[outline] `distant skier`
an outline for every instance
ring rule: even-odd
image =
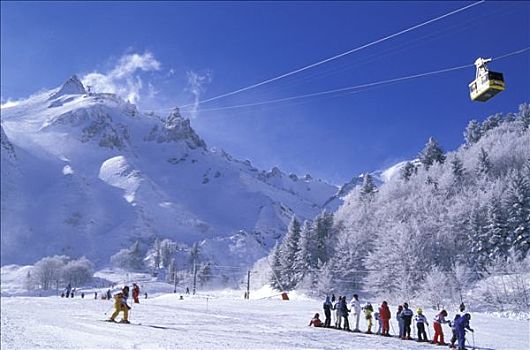
[[[373,306],[368,302],[364,307],[363,309],[366,321],[367,321],[367,329],[366,334],[372,334],[371,327],[372,329],[372,320]]]
[[[308,326],[321,327],[323,327],[323,325],[320,319],[319,320],[319,315],[320,314],[316,313],[310,322]]]
[[[408,303],[404,303],[403,306],[403,310],[401,314],[404,324],[404,334],[402,339],[411,340],[411,328],[412,318],[414,315],[413,311],[410,309]]]
[[[145,299],[149,298],[148,297],[148,295],[146,291],[145,293]]]
[[[94,299],[98,300],[97,299],[97,294],[98,296],[97,292],[98,291],[94,292]]]
[[[108,321],[111,322],[116,322],[115,319],[122,310],[123,312],[123,317],[120,323],[130,323],[128,320],[128,312],[130,308],[127,303],[128,296],[129,292],[129,287],[125,286],[120,293],[118,293],[114,296],[115,302],[114,304],[115,310]]]
[[[465,304],[462,302],[459,307],[459,311],[462,312],[466,311],[465,310]]]
[[[391,317],[391,313],[387,303],[386,301],[383,301],[381,306],[379,309],[379,314],[382,324],[382,335],[385,336],[389,336],[389,321]]]
[[[429,326],[427,319],[425,315],[423,315],[423,311],[420,307],[417,310],[417,315],[415,316],[415,320],[417,328],[418,334],[418,342],[427,342],[428,340],[425,328],[425,326]]]
[[[83,291],[81,294],[81,297],[83,300],[85,295]]]
[[[398,305],[398,308],[396,314],[396,318],[398,322],[399,333],[399,337],[400,339],[404,339],[405,335],[405,331],[404,320],[402,317],[403,307],[402,305]]]
[[[189,295],[190,293],[189,287],[186,287],[186,294]]]
[[[467,313],[466,314],[455,321],[455,326],[458,339],[458,349],[461,350],[465,350],[465,337],[466,329],[470,331],[470,332],[474,332],[474,330],[470,328],[470,326],[469,322],[471,318],[471,314]]]
[[[442,310],[437,314],[434,319],[433,325],[435,333],[434,334],[433,339],[431,343],[441,345],[447,345],[444,341],[444,336],[442,326],[442,324],[446,323],[450,323],[444,318],[448,315],[446,310]]]
[[[107,300],[111,300],[112,298],[111,292],[109,288],[106,293],[107,299]]]
[[[134,303],[139,303],[139,298],[140,290],[139,286],[135,283],[133,283],[132,295],[134,300]]]
[[[331,298],[331,302],[334,303],[336,300],[335,294],[333,293]]]
[[[331,310],[333,307],[332,303],[331,303],[329,295],[328,297],[327,295],[324,304],[323,302],[323,307],[325,315],[325,318],[324,327],[330,327],[331,319]]]
[[[70,297],[71,289],[72,291],[71,285],[70,283],[69,283],[66,288],[66,298],[69,298]]]
[[[458,338],[456,328],[456,322],[461,316],[460,314],[456,314],[452,322],[449,322],[449,326],[451,327],[452,331],[452,335],[449,347],[454,349],[455,348],[456,348],[455,344]]]
[[[354,294],[352,299],[350,303],[353,314],[356,318],[356,322],[355,327],[353,331],[356,332],[360,332],[359,325],[360,317],[362,309],[360,304],[358,295]]]

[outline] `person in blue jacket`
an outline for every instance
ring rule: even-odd
[[[458,349],[460,350],[464,350],[465,348],[465,337],[466,329],[470,331],[470,332],[474,332],[474,330],[470,328],[470,324],[469,324],[471,317],[470,313],[466,313],[466,314],[455,321],[455,327],[458,339]]]
[[[323,307],[325,315],[325,318],[324,327],[330,327],[331,319],[331,310],[333,307],[332,302],[331,304],[330,297],[326,295],[326,299],[324,303],[323,302]]]

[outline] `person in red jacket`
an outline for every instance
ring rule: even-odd
[[[139,286],[135,283],[133,283],[133,289],[132,294],[134,301],[134,303],[139,303],[139,298],[140,290]]]
[[[309,326],[320,327],[324,326],[323,325],[320,319],[319,320],[319,315],[320,314],[316,313],[313,318],[310,322]]]
[[[382,322],[382,335],[385,336],[389,336],[389,321],[391,317],[391,313],[387,303],[386,301],[383,301],[381,306],[379,309],[379,316]]]
[[[441,310],[441,312],[436,315],[434,319],[433,326],[435,331],[433,339],[431,342],[433,344],[443,345],[447,345],[444,341],[444,336],[442,328],[443,323],[448,323],[450,322],[444,318],[448,316],[448,315],[446,310]]]

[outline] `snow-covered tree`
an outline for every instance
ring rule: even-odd
[[[370,200],[377,189],[374,183],[372,176],[369,174],[364,174],[363,177],[363,183],[360,190],[360,195],[362,199],[366,199]]]
[[[294,288],[299,280],[300,275],[300,271],[296,269],[296,258],[300,249],[300,243],[301,225],[297,218],[293,216],[289,226],[288,231],[284,238],[282,245],[280,259],[281,270],[280,273],[284,282],[284,287],[288,290]]]
[[[77,287],[82,286],[87,283],[91,281],[93,276],[93,264],[87,258],[83,257],[82,258],[75,260],[70,261],[63,267],[62,274],[63,279],[66,283],[70,283],[72,287]]]
[[[492,168],[492,165],[487,152],[481,147],[480,149],[477,173],[482,176],[487,176],[490,172]]]
[[[400,178],[404,180],[404,181],[408,181],[412,175],[413,176],[417,171],[417,169],[416,167],[412,162],[408,161],[408,163],[407,161],[401,170],[400,168]]]
[[[480,125],[476,120],[471,120],[468,124],[464,133],[464,137],[466,144],[467,145],[471,145],[477,143],[480,139],[482,135],[482,133]]]
[[[425,168],[425,169],[429,169],[434,163],[443,163],[445,160],[445,156],[443,151],[436,140],[432,137],[430,137],[426,145],[419,155],[419,159],[422,164]]]
[[[139,241],[136,241],[130,248],[126,249],[122,249],[117,253],[111,257],[111,263],[113,266],[122,268],[128,270],[134,270],[138,271],[144,269],[144,255],[141,251],[139,245]]]
[[[46,290],[51,289],[54,285],[57,286],[62,277],[63,269],[69,258],[65,256],[54,256],[52,257],[46,257],[38,261],[34,266],[32,270],[32,273],[36,281],[39,285],[41,289]]]
[[[526,256],[530,248],[530,167],[526,166],[522,171],[513,171],[510,173],[507,193],[506,204],[508,217],[507,222],[508,229],[507,242],[516,253],[520,253],[522,257]]]
[[[493,197],[488,204],[487,211],[487,221],[485,229],[486,229],[489,239],[490,253],[490,259],[501,256],[506,256],[511,245],[510,238],[508,234],[508,227],[504,211],[502,207],[500,198]]]

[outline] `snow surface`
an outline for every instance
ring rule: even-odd
[[[113,301],[95,300],[90,293],[81,299],[78,293],[74,299],[63,299],[59,297],[2,297],[1,310],[2,331],[1,336],[1,349],[33,349],[37,348],[58,349],[93,349],[97,348],[118,349],[165,349],[169,348],[188,349],[387,349],[435,349],[440,347],[397,339],[325,329],[317,329],[306,326],[315,311],[322,314],[321,302],[293,294],[290,301],[283,301],[268,289],[251,292],[251,300],[243,300],[243,291],[232,291],[202,292],[194,296],[184,295],[184,300],[179,300],[180,293],[163,294],[156,297],[140,300],[140,304],[133,304],[130,316],[132,325],[114,324],[102,322],[112,307]],[[472,313],[471,327],[475,329],[475,338],[477,349],[505,349],[516,350],[529,349],[528,322],[498,318],[478,313]],[[434,315],[434,311],[429,310],[425,313],[430,321]],[[450,332],[450,328],[443,326],[446,337]],[[392,319],[393,329],[397,329],[397,323]],[[433,331],[431,325],[429,332],[432,337]],[[365,328],[363,319],[361,328]]]

